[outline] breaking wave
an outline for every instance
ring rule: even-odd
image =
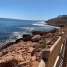
[[[34,27],[20,27],[20,29],[29,31],[33,31],[34,29]]]
[[[33,25],[40,26],[45,26],[47,23],[43,21],[39,21],[41,22],[34,23]]]
[[[10,39],[17,39],[22,38],[23,34],[28,34],[25,32],[19,32],[15,31],[17,32],[13,32],[11,36],[10,35]]]

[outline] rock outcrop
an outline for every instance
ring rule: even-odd
[[[32,63],[31,62],[35,61],[40,62],[41,54],[41,52],[42,48],[40,46],[39,48],[37,47],[39,49],[37,49],[31,45],[34,44],[30,41],[31,42],[26,42],[20,41],[22,42],[19,42],[16,44],[10,46],[0,52],[0,67],[4,67],[5,64],[5,67],[14,67],[12,66],[16,67],[14,66],[26,67],[24,66],[28,67],[30,67],[28,66]],[[35,46],[40,43],[35,43],[34,46]],[[37,56],[37,52],[38,54],[39,52],[40,56]]]
[[[34,35],[39,35],[37,34],[42,35],[48,33],[44,31],[32,31],[33,36]]]
[[[62,28],[67,27],[67,15],[61,15],[56,18],[50,19],[46,21],[47,23],[48,24],[53,26],[57,26]]]
[[[5,56],[7,57],[3,56],[5,57],[1,59],[0,62],[0,67],[10,67],[15,66],[19,63],[18,62],[13,56]]]
[[[39,63],[41,59],[42,51],[41,53],[42,49],[46,48],[50,48],[52,44],[56,41],[58,35],[59,36],[60,36],[59,31],[61,33],[62,30],[60,31],[56,29],[53,30],[49,32],[39,31],[34,31],[33,30],[32,35],[26,34],[23,35],[23,38],[17,39],[16,42],[11,42],[6,44],[6,46],[4,46],[0,53],[0,67],[5,67],[3,66],[8,67],[37,67],[37,66]]]
[[[38,42],[41,38],[41,36],[39,35],[34,35],[31,39],[32,42]]]

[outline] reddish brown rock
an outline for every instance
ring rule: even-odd
[[[24,59],[22,56],[23,55],[17,55],[16,54],[15,59],[20,62],[22,61],[23,63]]]
[[[51,45],[52,38],[45,38],[46,43],[47,45]]]
[[[32,47],[30,47],[28,52],[32,53],[34,50],[34,48]]]
[[[36,61],[36,56],[32,56],[32,61]]]
[[[38,42],[41,38],[41,36],[39,35],[34,35],[31,39],[32,42]]]
[[[42,35],[48,33],[44,31],[32,31],[33,36],[34,35],[39,35],[37,34]]]
[[[3,52],[2,50],[2,55],[4,55],[8,53],[7,49],[6,51],[5,49]]]
[[[43,52],[38,52],[36,56],[39,57],[41,57],[42,53]]]
[[[30,60],[28,60],[26,61],[18,63],[23,66],[27,66],[30,62]]]
[[[26,60],[31,60],[31,55],[27,55]]]
[[[17,63],[19,62],[12,57],[14,56],[4,56],[4,57],[0,59],[0,67],[5,67],[3,66],[7,67],[11,67],[16,63]]]
[[[33,61],[32,63],[32,67],[38,67],[40,62],[36,61]]]
[[[0,58],[2,56],[2,52],[0,52]]]
[[[33,42],[31,46],[34,48],[41,48],[41,44],[37,43],[34,42],[34,44]]]
[[[41,44],[45,41],[42,39],[38,41],[40,42],[38,43],[42,43]]]
[[[1,63],[0,62],[0,67],[9,67],[18,66],[18,61],[14,59],[8,61]]]

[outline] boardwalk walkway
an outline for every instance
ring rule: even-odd
[[[63,66],[61,67],[67,67],[67,39],[66,37],[66,42],[65,49],[63,61]]]
[[[63,61],[65,50],[66,39],[65,38],[63,43],[62,46],[60,53],[58,57],[58,61],[57,62],[56,67],[62,67],[63,65]]]
[[[59,55],[59,59],[57,63],[56,67],[67,67],[67,37],[64,41],[62,49]]]

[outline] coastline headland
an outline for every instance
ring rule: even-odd
[[[39,61],[40,62],[42,57],[40,56],[42,56],[42,52],[41,52],[43,48],[50,48],[58,38],[58,37],[62,35],[62,33],[67,26],[66,20],[67,21],[66,19],[63,19],[63,15],[61,19],[60,17],[58,18],[59,17],[52,19],[51,19],[47,21],[46,21],[49,25],[61,27],[57,29],[55,28],[52,30],[48,32],[42,31],[40,30],[36,31],[32,31],[32,34],[23,34],[23,38],[18,39],[14,42],[10,42],[6,44],[6,45],[1,48],[0,55],[0,67],[5,67],[3,66],[8,67],[13,67],[11,66],[16,67],[16,66],[19,67],[37,67],[39,65]],[[64,17],[66,18],[65,15]]]

